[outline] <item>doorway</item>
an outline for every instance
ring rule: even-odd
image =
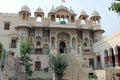
[[[60,42],[59,47],[59,52],[61,53],[65,53],[66,51],[66,46],[65,42],[61,41],[63,42]]]

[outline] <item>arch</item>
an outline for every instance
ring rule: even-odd
[[[70,34],[66,32],[60,32],[57,34],[57,41],[59,46],[59,52],[62,52],[63,53],[63,51],[61,51],[64,48],[64,54],[65,52],[69,52],[70,50],[68,51],[69,48],[70,48],[70,44],[72,44],[70,43]],[[64,45],[64,46],[61,46],[61,45]],[[61,43],[61,42],[63,42]],[[61,49],[62,48],[62,49]],[[61,50],[60,50],[61,49]]]
[[[38,16],[37,18],[37,22],[41,22],[42,21],[42,17]]]
[[[85,43],[84,41],[84,47],[88,46],[87,45],[86,41]]]
[[[60,15],[57,15],[56,18],[56,22],[59,22],[60,20]]]
[[[82,19],[83,20],[80,20],[81,25],[82,24],[86,24],[86,21]]]
[[[55,22],[55,15],[51,15],[51,21]]]
[[[41,46],[41,42],[39,41],[36,42],[37,47],[40,46]]]
[[[65,53],[66,51],[66,45],[64,41],[61,41],[59,44],[59,53]]]
[[[64,39],[70,40],[70,34],[66,32],[60,32],[57,34],[57,38],[62,40],[63,39]],[[63,37],[63,35],[64,35],[64,36]]]
[[[71,21],[72,23],[76,21],[73,20],[75,19],[74,16],[71,16]]]
[[[108,50],[104,50],[104,58],[105,66],[108,67],[109,67],[109,61]]]
[[[89,39],[88,38],[84,38],[84,45],[86,48],[89,44]]]
[[[66,15],[66,20],[65,20],[68,24],[69,21],[69,17],[70,16]]]
[[[109,50],[110,58],[110,62],[113,67],[115,67],[115,58],[113,48],[110,48]]]
[[[60,15],[62,16],[60,17],[64,19],[66,17],[64,15]]]
[[[43,54],[49,54],[49,45],[48,44],[44,44],[43,47]]]
[[[65,17],[66,16],[62,15],[61,14],[60,21],[64,21]]]
[[[40,47],[41,45],[41,38],[42,37],[38,36],[36,38],[36,47]]]
[[[55,48],[55,37],[51,37],[51,47],[54,48]]]
[[[25,13],[23,13],[23,20],[25,20]]]
[[[115,57],[116,61],[118,64],[119,67],[120,65],[120,46],[118,45],[116,46],[115,47]]]
[[[76,48],[76,39],[74,38],[72,38],[72,47],[75,48]]]

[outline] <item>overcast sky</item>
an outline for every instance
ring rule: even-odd
[[[77,15],[77,17],[79,16],[82,9],[85,11],[86,11],[86,12],[89,16],[93,10],[94,10],[98,11],[101,17],[101,25],[103,30],[104,28],[105,32],[103,35],[106,36],[111,34],[119,30],[120,30],[120,17],[118,17],[117,13],[113,12],[108,10],[108,8],[114,0],[65,0],[66,2],[67,3],[62,3],[62,5],[67,7],[70,8],[70,6],[71,6],[73,10],[74,10]],[[33,15],[37,8],[40,7],[44,10],[43,11],[47,13],[48,12],[49,12],[52,7],[53,4],[55,8],[56,7],[61,5],[61,0],[0,0],[0,12],[3,13],[18,13],[20,10],[22,6],[27,5],[29,7],[32,14]]]

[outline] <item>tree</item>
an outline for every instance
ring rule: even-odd
[[[115,0],[111,5],[109,8],[110,11],[113,11],[119,14],[117,15],[120,15],[120,0]]]
[[[55,55],[51,55],[49,61],[49,63],[50,67],[55,74],[55,76],[58,80],[62,80],[62,79],[64,72],[66,69],[68,65],[68,61],[65,55],[61,54],[57,54]]]
[[[2,57],[3,47],[2,43],[0,43],[0,61]]]
[[[32,50],[31,45],[29,39],[25,40],[27,41],[22,41],[20,47],[21,56],[20,57],[20,65],[23,65],[25,68],[26,76],[26,80],[27,80],[27,75],[30,76],[32,76],[32,72],[33,73],[31,69],[30,70],[30,66],[31,66],[33,65],[29,63],[32,61],[29,56],[30,51]]]

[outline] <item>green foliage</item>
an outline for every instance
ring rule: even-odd
[[[28,38],[25,42],[24,40],[21,42],[20,49],[21,54],[20,59],[20,65],[23,65],[25,68],[26,73],[28,76],[32,76],[32,72],[33,73],[31,69],[29,68],[33,65],[29,63],[32,61],[29,56],[29,52],[32,50],[31,45],[29,40]]]
[[[94,74],[95,75],[89,75],[88,78],[96,78],[98,77]]]
[[[118,2],[119,1],[115,2],[117,1],[113,2],[109,8],[110,11],[113,11],[119,14],[120,16],[120,1]]]
[[[33,73],[31,69],[30,70],[30,66],[31,66],[33,65],[28,62],[32,61],[29,56],[24,55],[26,56],[21,56],[20,59],[20,65],[21,65],[25,66],[25,70],[28,76],[32,76],[32,72]]]
[[[29,39],[26,39],[26,41],[23,40],[21,43],[20,48],[21,55],[23,55],[30,52],[32,50],[31,45]]]
[[[68,61],[65,55],[59,54],[55,54],[57,55],[51,55],[50,58],[49,63],[50,67],[55,74],[56,78],[59,80],[61,80],[63,76],[63,74],[66,69],[68,65]]]
[[[0,43],[0,61],[2,57],[3,47],[2,43]]]
[[[17,80],[17,78],[15,77],[12,77],[8,78],[8,80]]]

